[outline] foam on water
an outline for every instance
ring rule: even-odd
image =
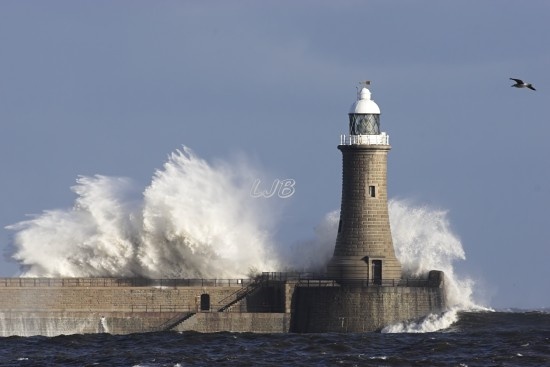
[[[418,333],[433,332],[447,328],[458,321],[458,314],[459,308],[454,307],[449,310],[441,314],[431,314],[418,321],[412,321],[397,323],[386,327],[381,331],[384,333]]]
[[[22,267],[22,277],[126,277],[139,276],[155,278],[175,277],[184,278],[244,278],[252,271],[321,270],[332,256],[339,217],[339,211],[329,212],[318,225],[311,239],[286,246],[273,244],[274,200],[256,199],[250,193],[251,186],[261,174],[246,163],[221,161],[211,164],[193,154],[191,150],[185,147],[172,153],[163,167],[155,173],[150,185],[141,191],[129,179],[103,176],[79,177],[73,189],[77,197],[73,208],[66,210],[50,210],[7,228],[14,230],[12,256]],[[387,332],[431,331],[449,326],[456,318],[456,311],[478,307],[472,299],[473,280],[455,275],[453,264],[466,258],[459,239],[452,231],[445,211],[414,204],[406,200],[392,199],[389,203],[390,220],[396,255],[402,264],[405,277],[421,277],[431,270],[445,271],[447,296],[451,310],[443,315],[429,317],[417,324],[397,325],[387,328]]]

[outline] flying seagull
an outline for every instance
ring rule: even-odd
[[[512,80],[516,82],[516,84],[512,85],[512,87],[521,88],[528,88],[535,91],[536,89],[531,85],[533,84],[523,82],[522,80],[513,78],[510,78],[510,80]]]

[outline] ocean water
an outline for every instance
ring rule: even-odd
[[[0,366],[124,366],[133,367],[226,366],[469,366],[550,366],[550,313],[546,311],[512,311],[502,312],[478,311],[458,313],[457,321],[446,328],[435,332],[421,332],[341,334],[334,333],[312,334],[281,334],[221,333],[205,334],[190,332],[181,333],[171,332],[119,335],[101,334],[19,337],[15,336],[0,338]]]

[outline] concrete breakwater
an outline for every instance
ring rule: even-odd
[[[362,332],[375,331],[392,323],[420,318],[429,314],[442,312],[445,308],[444,280],[442,272],[431,272],[429,279],[393,282],[387,285],[370,284],[343,286],[333,281],[322,279],[306,279],[296,276],[265,274],[254,280],[206,280],[172,279],[168,280],[89,278],[0,278],[0,335],[48,335],[106,332],[116,334],[159,331],[163,330],[211,332],[221,331],[275,333],[288,332]]]

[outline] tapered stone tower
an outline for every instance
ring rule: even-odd
[[[372,100],[370,91],[364,86],[358,93],[357,101],[351,106],[349,117],[349,136],[342,135],[338,149],[342,152],[343,160],[341,212],[334,254],[328,265],[328,276],[342,284],[380,285],[397,283],[401,276],[401,266],[395,255],[390,228],[387,198],[387,155],[390,149],[389,136],[384,132],[380,132],[380,110],[377,104]]]

